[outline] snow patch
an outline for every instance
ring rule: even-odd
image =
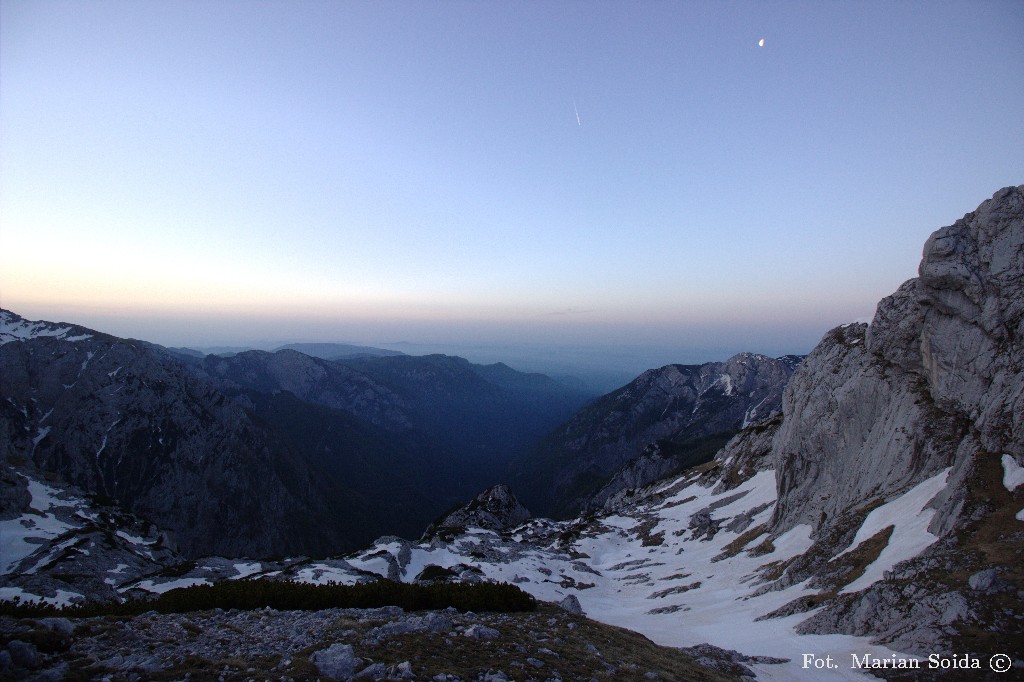
[[[815,594],[806,581],[784,589],[764,590],[766,573],[812,546],[810,525],[800,525],[773,539],[773,551],[759,556],[725,550],[741,533],[771,518],[776,497],[775,471],[762,471],[733,490],[718,492],[692,481],[666,497],[654,496],[650,502],[598,519],[568,548],[553,544],[529,544],[528,538],[558,537],[572,522],[532,521],[518,528],[510,542],[491,532],[469,530],[445,545],[413,544],[409,561],[402,571],[403,581],[411,581],[428,565],[451,567],[461,563],[477,567],[488,580],[513,582],[542,601],[557,601],[574,594],[592,619],[634,630],[664,646],[690,646],[705,642],[750,654],[789,657],[790,664],[753,666],[761,680],[818,680],[820,671],[800,668],[801,654],[831,655],[841,661],[851,653],[887,658],[891,652],[865,638],[841,635],[797,635],[794,628],[810,614],[802,612],[785,618],[757,620],[799,597]],[[403,550],[396,543],[382,543],[347,560],[352,567],[384,575]],[[714,522],[721,522],[718,533],[697,537],[690,523],[695,514],[706,509]],[[304,568],[299,578],[308,581],[329,579],[328,565],[314,564]],[[738,533],[726,529],[729,520],[763,506]],[[640,532],[661,537],[661,544],[643,547],[637,539]],[[868,679],[856,671],[835,670],[835,679]],[[923,507],[931,495],[917,506]]]
[[[92,335],[66,336],[71,332],[72,327],[59,327],[46,322],[34,322],[17,318],[9,313],[3,313],[0,317],[0,346],[12,342],[22,342],[41,337],[54,337],[73,342],[90,339]]]
[[[84,601],[85,597],[81,594],[62,590],[56,590],[56,596],[52,597],[42,596],[27,592],[19,587],[0,587],[0,601],[12,601],[17,597],[22,603],[31,601],[44,603],[59,607],[68,606],[77,601]]]
[[[33,448],[37,447],[42,440],[46,437],[51,430],[52,427],[48,426],[39,429],[38,433],[32,440],[33,444]]]
[[[31,500],[29,504],[30,508],[41,512],[45,512],[56,506],[77,506],[76,503],[82,503],[78,500],[74,500],[69,502],[63,502],[56,496],[62,493],[60,490],[46,485],[33,479],[23,475],[26,479],[28,483],[28,490],[31,496]]]
[[[259,562],[255,562],[251,563],[240,563],[234,564],[234,568],[239,574],[235,576],[231,579],[241,579],[250,576],[259,572],[262,570],[262,564]]]
[[[73,527],[47,515],[38,516],[30,514],[25,514],[15,519],[0,521],[0,574],[10,574],[19,563],[41,547],[43,543],[64,533]]]
[[[1006,489],[1011,492],[1024,483],[1024,467],[1020,466],[1012,455],[1007,454],[1003,454],[1001,459],[1004,473],[1003,476],[1003,484]]]
[[[144,538],[140,536],[132,535],[122,530],[117,530],[116,534],[123,539],[130,543],[135,545],[148,546],[149,542]]]
[[[317,585],[322,585],[333,582],[339,584],[356,584],[357,578],[350,572],[340,568],[323,564],[313,564],[297,572],[295,576],[295,581]]]
[[[166,582],[156,583],[152,580],[146,580],[136,584],[134,587],[157,594],[162,594],[172,589],[190,587],[200,585],[210,585],[210,581],[205,578],[179,578],[179,579]]]
[[[744,416],[743,423],[742,421],[741,429],[745,428],[755,421],[760,420],[760,415],[758,414],[758,410],[765,402],[769,400],[770,396],[766,396],[756,405],[748,409]],[[754,393],[752,392],[749,397],[753,397]]]
[[[837,556],[842,556],[887,527],[894,526],[893,531],[888,543],[875,561],[871,563],[860,577],[842,589],[840,593],[850,593],[862,590],[884,578],[884,574],[899,563],[917,556],[939,538],[927,530],[936,510],[926,508],[930,501],[945,488],[951,468],[948,468],[920,483],[901,496],[871,511],[857,533],[851,545]]]

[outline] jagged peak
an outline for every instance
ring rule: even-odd
[[[497,531],[509,530],[519,525],[531,517],[529,510],[521,504],[506,484],[497,484],[481,492],[469,502],[446,513],[428,528],[423,538],[430,538],[441,529],[473,527]]]

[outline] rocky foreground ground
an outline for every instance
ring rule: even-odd
[[[148,613],[133,617],[18,619],[0,617],[0,680],[402,680],[461,681],[546,680],[734,680],[751,674],[738,655],[709,647],[684,651],[656,645],[637,633],[601,624],[550,605],[529,613],[460,613],[454,610],[408,613],[397,607],[311,611],[210,611],[182,614]]]

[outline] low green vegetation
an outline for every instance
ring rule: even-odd
[[[408,611],[441,609],[453,607],[460,611],[499,612],[532,611],[536,609],[536,600],[516,586],[505,583],[457,583],[409,584],[383,580],[353,585],[340,585],[333,583],[322,585],[259,579],[220,582],[212,585],[200,585],[169,590],[155,599],[131,598],[123,602],[91,602],[79,605],[59,607],[33,602],[10,601],[0,602],[0,615],[19,617],[63,616],[67,617],[130,616],[152,611],[160,613],[180,613],[218,609],[254,610],[268,607],[279,610],[316,610],[332,608],[373,608],[385,606],[398,606]]]

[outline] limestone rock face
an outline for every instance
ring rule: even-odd
[[[885,498],[916,483],[950,464],[953,455],[928,436],[937,425],[932,423],[931,404],[917,375],[893,367],[866,348],[867,325],[853,324],[832,330],[808,357],[802,370],[793,376],[784,398],[785,420],[775,439],[774,450],[779,496],[775,519],[779,532],[804,523],[816,528],[840,517],[848,509]]]
[[[902,563],[864,591],[832,597],[797,632],[868,635],[902,650],[924,652],[949,642],[963,626],[995,633],[1012,631],[1020,614],[997,604],[1003,591],[1014,593],[1024,582],[1020,559],[1020,496],[999,480],[1005,468],[1024,461],[1024,186],[1005,188],[958,221],[935,232],[926,243],[918,275],[879,303],[872,325],[847,325],[830,331],[790,380],[783,398],[784,421],[771,446],[779,493],[771,528],[776,535],[803,523],[812,527],[816,546],[788,569],[783,581],[790,584],[828,572],[827,558],[851,543],[851,532],[871,510],[948,468],[943,487],[924,505],[931,516],[926,530],[936,539],[926,551]],[[994,576],[999,575],[999,589],[978,589]]]
[[[1006,450],[1020,462],[1024,455],[1024,349],[1020,346],[1024,333],[1024,186],[1002,189],[971,214],[932,235],[926,244],[920,269],[919,294],[924,313],[920,333],[921,368],[935,402],[962,411],[978,430],[982,446],[988,451]]]
[[[974,456],[1007,453],[1024,462],[1024,348],[1020,347],[1024,323],[1024,187],[1002,189],[976,211],[933,234],[926,243],[918,279],[908,281],[879,304],[872,325],[847,325],[830,331],[790,380],[782,400],[786,419],[774,442],[779,496],[774,522],[780,532],[803,522],[819,531],[851,508],[866,506],[911,486],[952,465],[951,491],[935,503],[940,509],[933,530],[949,530],[963,500],[962,489]]]

